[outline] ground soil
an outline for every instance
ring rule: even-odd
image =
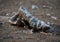
[[[0,17],[0,21],[4,22],[3,23],[0,27],[0,42],[60,42],[60,0],[0,0],[0,16],[3,16],[10,17],[15,14],[11,14],[17,12],[20,6],[23,6],[28,9],[31,14],[46,22],[48,22],[52,23],[54,28],[54,32],[50,32],[52,33],[48,32],[49,33],[42,32],[32,33],[29,31],[30,30],[26,28],[26,29],[22,27],[14,26],[10,25],[8,21],[9,19],[10,18],[6,18],[2,17],[3,18]],[[39,8],[33,9],[32,10],[32,6],[35,5]],[[51,16],[55,16],[56,18],[57,19],[51,18]],[[51,15],[46,15],[49,14]]]

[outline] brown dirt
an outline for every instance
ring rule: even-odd
[[[4,18],[5,19],[1,18],[0,17],[0,21],[4,22],[2,26],[0,26],[0,42],[60,42],[60,0],[53,0],[55,1],[51,0],[0,0],[0,16],[12,16],[13,15],[12,12],[17,12],[18,9],[21,5],[27,8],[32,14],[33,15],[39,18],[39,19],[53,23],[54,23],[55,32],[49,33],[50,32],[46,33],[42,32],[36,33],[32,33],[32,35],[29,31],[29,29],[26,29],[22,27],[13,26],[8,23],[8,19]],[[32,10],[31,6],[32,8],[32,5],[37,5],[39,9],[36,9]],[[50,17],[52,16],[56,16],[57,18],[57,20],[56,20]],[[49,13],[51,16],[48,16],[45,14]],[[42,7],[45,5],[49,6],[47,7]]]

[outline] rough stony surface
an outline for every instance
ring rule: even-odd
[[[29,29],[21,27],[15,26],[10,25],[8,21],[10,19],[8,18],[3,18],[5,17],[2,18],[0,17],[0,21],[2,21],[3,24],[0,24],[0,42],[60,42],[60,0],[53,0],[55,1],[51,0],[0,0],[0,15],[1,16],[12,17],[10,16],[14,15],[15,12],[17,12],[19,7],[22,6],[26,7],[29,11],[31,14],[32,12],[32,16],[33,15],[44,21],[49,23],[50,21],[52,25],[53,24],[54,30],[55,31],[50,33],[49,31],[48,33],[42,32],[35,33],[31,33]]]

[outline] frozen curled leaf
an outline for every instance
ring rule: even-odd
[[[28,21],[31,27],[35,28],[39,28],[40,30],[40,27],[50,27],[50,25],[46,24],[44,21],[40,20],[34,16],[33,17],[31,13],[30,15],[30,12],[24,7],[20,6],[19,10],[24,13],[22,15],[22,16],[25,15],[23,16],[27,18],[23,18]],[[39,8],[37,6],[33,5],[32,6],[33,10],[35,8]]]

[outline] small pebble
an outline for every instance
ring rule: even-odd
[[[57,17],[53,16],[51,16],[51,18],[57,20]]]
[[[38,6],[36,5],[32,5],[32,9],[38,9]]]
[[[41,6],[44,8],[48,8],[52,9],[52,6],[45,5]]]
[[[47,5],[43,5],[44,8],[49,6],[47,6]]]
[[[26,30],[28,31],[24,30],[23,29],[23,33],[30,34],[34,33],[31,31],[33,30]]]
[[[8,14],[7,12],[6,16],[10,15]]]
[[[51,16],[50,13],[45,14],[48,16]]]
[[[50,23],[53,25],[55,23]]]
[[[50,25],[50,22],[47,22],[48,25]]]

